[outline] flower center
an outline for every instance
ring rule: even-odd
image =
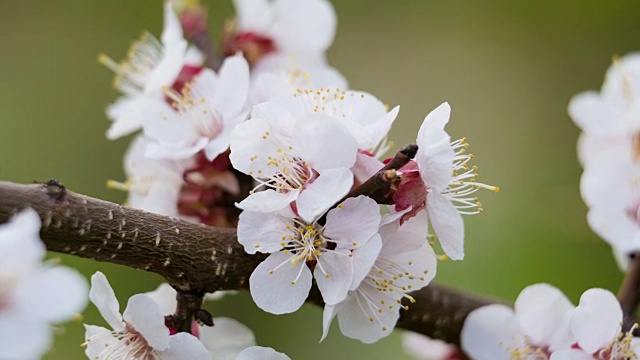
[[[204,95],[194,85],[193,81],[185,84],[179,93],[175,89],[165,88],[164,90],[165,94],[170,101],[172,106],[178,113],[182,117],[193,124],[200,134],[211,139],[215,139],[222,131],[224,127],[224,121],[223,117],[214,106],[209,106]]]
[[[158,352],[150,346],[141,334],[134,329],[131,325],[127,323],[124,330],[120,331],[102,332],[89,337],[83,345],[87,345],[91,342],[96,341],[100,343],[104,343],[104,348],[96,358],[101,359],[126,359],[149,360],[155,360],[160,359]]]

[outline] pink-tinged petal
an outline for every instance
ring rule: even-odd
[[[278,352],[271,348],[265,347],[256,346],[252,346],[242,351],[235,360],[291,360],[288,356],[282,353]]]
[[[402,346],[403,350],[417,359],[427,359],[444,360],[454,358],[457,351],[456,347],[440,340],[430,338],[421,334],[409,331],[403,333]]]
[[[622,125],[623,108],[617,104],[606,101],[601,97],[599,93],[593,91],[589,91],[577,95],[572,98],[569,104],[568,112],[578,127],[580,127],[586,134],[600,136],[613,135],[623,130]]]
[[[301,192],[296,201],[297,209],[300,216],[306,221],[310,223],[341,199],[348,193],[353,184],[353,175],[348,168],[335,168],[322,171],[319,177],[312,183],[307,185],[305,189]]]
[[[144,337],[148,344],[155,349],[161,351],[165,350],[169,345],[169,329],[165,326],[164,317],[158,305],[152,299],[142,294],[138,294],[131,297],[128,302],[127,307],[124,312],[123,317],[128,324],[129,324]]]
[[[114,330],[120,330],[124,329],[124,326],[121,315],[119,311],[119,303],[112,288],[104,274],[98,271],[91,278],[91,288],[89,293],[89,297],[91,301],[96,307],[102,316]]]
[[[46,252],[44,244],[39,236],[41,224],[40,218],[36,211],[30,208],[26,208],[12,217],[7,223],[0,225],[0,272],[13,273],[19,273],[31,268],[36,264],[40,263]]]
[[[346,297],[354,277],[354,268],[353,259],[350,257],[351,251],[346,249],[335,249],[335,250],[323,252],[317,259],[317,263],[314,272],[314,277],[325,303],[330,305],[334,305],[344,300]]]
[[[307,162],[316,170],[320,172],[327,169],[338,168],[351,168],[355,163],[357,151],[357,145],[356,141],[346,127],[337,120],[329,116],[318,114],[308,114],[300,118],[296,123],[294,130],[293,147],[300,155],[302,159]]]
[[[372,268],[382,248],[382,242],[380,235],[376,234],[362,246],[359,247],[352,251],[352,259],[354,266],[354,270],[353,279],[349,290],[355,290],[361,283]]]
[[[139,102],[143,95],[138,95],[136,96],[123,96],[116,100],[116,102],[108,106],[106,111],[107,117],[113,121],[105,136],[110,140],[114,140],[132,133],[142,128],[143,113],[140,106],[144,106],[144,103]]]
[[[504,305],[495,304],[486,306],[471,312],[465,321],[461,334],[461,349],[472,358],[476,360],[510,360],[511,358],[509,349],[522,349],[526,344],[524,343],[525,335],[519,327],[512,309]]]
[[[327,214],[327,218],[324,235],[336,241],[338,248],[348,248],[352,249],[363,245],[377,233],[380,224],[381,218],[379,205],[372,199],[363,195],[353,198],[348,198]]]
[[[98,359],[102,360],[106,349],[109,348],[116,348],[120,340],[113,336],[111,331],[102,327],[84,324],[86,345],[85,353],[89,359]]]
[[[17,305],[22,309],[36,318],[55,323],[69,320],[75,315],[83,311],[88,301],[88,290],[87,281],[76,271],[65,267],[57,266],[30,273],[26,279],[18,284],[14,294]]]
[[[417,142],[419,147],[415,159],[419,169],[421,178],[428,188],[438,192],[443,190],[448,186],[451,181],[453,170],[454,151],[450,143],[450,137],[444,130],[437,128],[424,133],[427,135],[422,139],[418,138]]]
[[[553,352],[550,357],[550,360],[592,360],[594,359],[593,355],[586,352],[580,349],[566,349]]]
[[[326,337],[330,329],[330,326],[333,320],[337,314],[337,309],[335,308],[340,306],[340,304],[336,305],[326,305],[324,306],[323,315],[323,332],[320,341],[321,343]]]
[[[292,254],[286,254],[283,252],[277,252],[272,254],[257,267],[253,272],[250,278],[250,291],[253,299],[257,306],[263,310],[275,314],[281,314],[294,312],[300,308],[306,299],[311,288],[312,278],[311,272],[304,261],[299,261],[292,263]]]
[[[300,191],[296,190],[287,192],[286,193],[276,192],[275,190],[267,189],[268,190],[259,191],[252,194],[236,205],[241,209],[258,212],[274,212],[279,211],[288,206],[299,197]]]
[[[230,149],[230,159],[234,168],[246,174],[256,177],[270,177],[274,175],[277,169],[275,167],[267,165],[268,159],[266,157],[278,154],[279,145],[272,141],[270,136],[265,135],[272,132],[271,126],[267,120],[255,118],[253,118],[236,126],[231,134]]]
[[[207,349],[214,360],[234,360],[242,350],[248,347],[255,345],[255,338],[251,329],[234,319],[223,317],[214,318],[214,327],[204,326],[200,326],[200,339]]]
[[[620,251],[629,253],[640,249],[640,228],[637,223],[630,218],[624,209],[617,207],[592,207],[587,214],[587,219],[590,226],[597,234],[614,247]]]
[[[48,324],[30,317],[25,314],[11,311],[0,311],[0,359],[39,359],[45,352],[52,342],[52,330]]]
[[[289,240],[288,238],[292,233],[291,227],[295,226],[292,220],[277,215],[273,213],[266,213],[247,210],[240,213],[237,233],[238,241],[243,245],[246,252],[250,254],[255,254],[256,252],[269,253],[280,251]]]
[[[515,303],[515,310],[516,318],[521,328],[531,339],[534,344],[549,346],[553,350],[565,348],[569,348],[575,341],[571,335],[569,327],[569,320],[574,307],[567,297],[559,289],[547,284],[536,284],[527,287],[520,293]]]
[[[241,112],[247,100],[249,89],[249,66],[242,53],[226,58],[221,67],[218,73],[219,79],[218,89],[213,98],[214,107],[223,117],[227,118],[235,116]]]
[[[429,233],[429,229],[428,224],[429,224],[428,215],[427,211],[418,211],[414,216],[410,218],[405,221],[399,226],[399,230],[414,233],[420,236],[421,238],[426,239]]]
[[[464,256],[464,224],[461,215],[449,200],[444,196],[435,192],[430,192],[427,197],[427,209],[429,217],[431,221],[432,227],[446,255],[453,260],[461,260]]]
[[[275,11],[275,21],[271,33],[278,46],[286,52],[295,54],[300,53],[321,53],[327,50],[333,41],[336,29],[336,14],[330,2],[325,0],[309,0],[305,1],[293,0],[279,0],[273,3]]]
[[[340,329],[343,335],[367,343],[373,343],[384,337],[388,336],[392,332],[399,315],[399,306],[392,306],[391,309],[386,306],[397,305],[396,298],[390,297],[388,292],[381,292],[372,286],[368,285],[366,286],[361,286],[358,290],[351,292],[345,301],[339,305],[338,312],[338,318]],[[373,302],[371,306],[367,306],[368,299]],[[367,313],[363,312],[366,308]]]
[[[384,165],[383,163],[373,156],[360,152],[358,152],[354,166],[351,169],[358,183],[363,183],[378,172]]]
[[[157,304],[160,309],[161,313],[166,315],[173,314],[177,308],[176,291],[167,283],[162,283],[154,290],[149,292],[143,293],[148,297],[155,303]]]
[[[242,31],[254,31],[260,33],[267,31],[270,27],[273,21],[273,12],[272,1],[268,0],[234,0],[233,2],[236,10],[238,25],[238,29]]]
[[[161,360],[210,360],[211,356],[201,341],[193,335],[182,332],[171,336],[168,339],[168,347],[161,354]]]
[[[619,303],[614,295],[609,291],[602,289],[595,288],[585,291],[581,296],[579,305],[575,309],[570,322],[571,329],[581,348],[590,353],[593,353],[600,349],[607,347],[616,337],[621,329],[620,323],[621,323],[623,316]]]

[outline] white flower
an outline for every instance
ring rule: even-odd
[[[183,37],[181,25],[175,13],[172,8],[171,1],[165,1],[164,10],[164,27],[160,42],[152,35],[145,32],[138,41],[133,44],[129,50],[128,59],[119,64],[102,53],[99,58],[100,62],[115,72],[114,86],[124,95],[107,109],[107,115],[114,122],[106,134],[109,139],[115,139],[131,133],[141,128],[144,115],[145,99],[152,98],[163,100],[163,87],[170,87],[178,76],[185,62],[187,42]]]
[[[12,217],[6,224],[0,225],[0,359],[29,359],[41,357],[50,345],[52,340],[52,330],[50,324],[67,321],[84,308],[87,301],[87,282],[75,271],[65,267],[42,263],[46,250],[39,234],[41,222],[37,213],[31,209],[26,209]]]
[[[375,258],[375,263],[359,285],[351,288],[346,299],[338,304],[326,304],[323,316],[323,339],[327,335],[330,324],[335,316],[338,316],[339,325],[342,333],[346,336],[367,343],[375,342],[391,333],[399,317],[399,309],[410,310],[401,304],[402,298],[408,298],[411,302],[415,302],[408,292],[418,290],[425,286],[435,277],[437,260],[432,248],[425,240],[426,233],[412,225],[404,224],[400,227],[398,220],[389,222],[386,217],[380,230],[382,240],[380,249],[380,243],[369,242],[367,245],[353,251],[353,257]]]
[[[336,17],[335,12],[331,4],[325,0],[235,0],[234,4],[237,12],[237,25],[239,32],[238,36],[256,35],[265,40],[273,42],[276,51],[283,53],[287,56],[294,56],[307,62],[324,62],[324,53],[329,47],[333,41],[336,29]]]
[[[563,293],[554,287],[547,284],[536,284],[526,288],[521,292],[516,301],[513,309],[505,305],[496,304],[483,307],[472,312],[466,319],[461,335],[461,346],[465,353],[477,360],[496,360],[525,359],[536,360],[549,359],[551,352],[570,348],[575,341],[570,330],[570,324],[573,306]]]
[[[402,334],[402,346],[405,352],[411,355],[413,358],[423,360],[445,360],[458,359],[458,351],[456,347],[441,340],[433,339],[418,333],[409,331]]]
[[[208,160],[212,160],[228,149],[231,131],[247,117],[244,109],[248,94],[249,80],[249,69],[246,61],[240,54],[226,59],[218,74],[209,69],[205,69],[197,75],[193,81],[185,86],[181,94],[167,90],[166,94],[174,101],[173,108],[164,101],[147,101],[143,124],[145,134],[156,141],[148,145],[146,155],[153,158],[182,159],[190,157],[203,149]]]
[[[640,339],[633,337],[632,332],[622,333],[620,325],[623,319],[622,311],[616,297],[609,291],[602,289],[594,288],[584,292],[580,299],[580,303],[574,310],[570,320],[570,329],[576,340],[576,344],[572,348],[554,352],[551,356],[551,360],[576,360],[585,359],[608,360],[617,360],[636,359],[640,353]]]
[[[380,247],[380,238],[377,232],[380,220],[379,206],[370,198],[363,196],[348,199],[327,213],[326,225],[322,226],[315,221],[306,222],[297,218],[292,214],[285,216],[280,214],[245,211],[241,214],[238,229],[238,240],[248,253],[262,252],[273,253],[255,269],[250,278],[250,290],[255,303],[262,309],[270,313],[279,314],[294,312],[302,306],[310,290],[312,281],[312,272],[326,304],[335,304],[345,299],[348,291],[358,286],[373,264]]]
[[[461,214],[476,214],[482,211],[481,204],[473,194],[482,188],[497,192],[499,188],[476,182],[476,167],[469,167],[468,163],[474,156],[465,152],[468,145],[465,138],[451,142],[450,137],[444,129],[449,120],[451,110],[448,103],[443,103],[427,115],[418,133],[417,139],[418,151],[414,160],[410,162],[397,172],[403,179],[394,196],[397,211],[412,209],[402,219],[414,216],[419,211],[426,208],[433,229],[445,253],[453,260],[461,260],[464,256],[464,225]]]
[[[289,110],[268,103],[254,107],[251,119],[237,126],[231,136],[231,148],[230,159],[235,169],[254,177],[260,184],[238,206],[245,210],[265,212],[279,211],[287,207],[294,201],[300,217],[309,223],[348,193],[353,183],[353,175],[350,169],[355,163],[357,148],[357,143],[345,125],[336,119],[326,115],[311,113],[296,117]],[[264,191],[255,191],[263,187]]]
[[[131,297],[123,314],[119,313],[119,303],[107,279],[100,271],[92,275],[92,285],[90,293],[90,298],[108,324],[112,327],[112,331],[98,326],[86,325],[86,355],[91,359],[101,360],[132,359],[210,359],[208,352],[197,338],[187,333],[178,333],[171,336],[169,330],[165,325],[165,320],[159,305],[146,295],[138,294]]]
[[[194,322],[192,329],[192,333],[198,337],[209,353],[212,360],[240,360],[244,359],[249,360],[271,359],[275,360],[286,359],[290,359],[285,355],[277,352],[270,348],[266,348],[255,346],[255,338],[252,331],[247,327],[234,319],[223,317],[212,318],[215,326],[211,327],[204,325],[200,325]],[[163,283],[155,290],[145,294],[158,304],[164,314],[172,314],[175,310],[177,305],[176,296],[176,292],[170,285]],[[227,293],[223,291],[220,295]]]
[[[127,181],[123,183],[108,181],[108,187],[128,191],[128,205],[134,208],[170,216],[178,217],[178,200],[183,182],[183,174],[190,164],[189,160],[178,161],[161,159],[150,159],[143,154],[150,141],[145,137],[141,135],[133,140],[125,156],[124,164]]]

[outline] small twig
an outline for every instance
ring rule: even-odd
[[[638,323],[638,319],[636,315],[637,308],[640,303],[640,252],[636,252],[631,261],[629,267],[618,292],[618,297],[623,313],[623,327],[624,331],[629,331],[634,324]]]
[[[217,71],[220,68],[222,61],[214,43],[209,33],[207,25],[207,9],[199,4],[197,6],[184,9],[180,17],[182,27],[186,38],[194,44],[205,56],[205,66]]]

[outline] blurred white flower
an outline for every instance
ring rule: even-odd
[[[402,334],[402,346],[405,352],[409,354],[414,358],[418,360],[456,360],[460,358],[459,355],[458,350],[455,346],[440,340],[430,338],[424,335],[409,331]]]
[[[409,306],[403,306],[400,301],[405,297],[412,302],[416,301],[407,293],[423,288],[435,277],[437,261],[432,248],[425,240],[426,233],[414,230],[413,226],[400,227],[398,218],[392,216],[395,220],[383,218],[380,230],[381,242],[371,242],[353,251],[353,257],[374,258],[375,262],[359,285],[352,286],[345,300],[337,304],[325,304],[323,318],[323,340],[326,336],[333,318],[337,315],[341,332],[346,336],[367,343],[375,342],[391,333],[399,317],[399,310],[409,310]]]
[[[113,330],[91,325],[85,325],[86,331],[85,338],[86,354],[91,360],[160,359],[175,360],[182,359],[187,360],[210,359],[209,354],[202,343],[193,335],[186,333],[178,333],[171,336],[169,330],[165,325],[165,319],[159,305],[146,295],[138,294],[131,297],[123,314],[120,314],[118,301],[106,277],[101,272],[97,272],[91,277],[92,285],[90,293],[90,299]]]
[[[332,4],[325,0],[234,0],[237,16],[237,37],[241,41],[259,41],[263,43],[270,42],[270,50],[288,56],[292,56],[306,63],[319,63],[324,62],[325,52],[332,44],[336,29],[336,16]]]
[[[128,191],[128,205],[134,208],[169,216],[178,217],[178,200],[183,182],[183,174],[193,161],[189,160],[151,159],[145,156],[146,148],[150,142],[148,138],[141,135],[133,140],[126,153],[124,161],[125,173],[127,180],[123,183],[112,181],[108,181],[107,185],[112,188]]]
[[[255,303],[262,309],[270,313],[279,314],[294,312],[301,307],[308,295],[312,281],[312,272],[325,303],[336,304],[345,299],[348,291],[357,287],[371,268],[380,248],[380,237],[377,232],[380,221],[380,207],[371,199],[365,196],[347,199],[327,214],[326,225],[322,226],[315,221],[306,222],[297,218],[292,214],[287,215],[246,211],[241,214],[238,229],[238,240],[249,254],[260,252],[272,254],[253,271],[250,280],[250,290]]]
[[[87,302],[87,287],[86,280],[74,270],[64,267],[42,262],[46,251],[45,246],[39,236],[41,222],[39,216],[34,210],[27,208],[11,218],[6,224],[0,225],[0,359],[31,359],[38,358],[46,352],[52,341],[52,329],[50,324],[67,321],[84,309]]]
[[[164,10],[164,27],[160,42],[152,35],[146,32],[129,49],[128,58],[119,64],[102,53],[99,57],[99,61],[110,69],[115,72],[114,86],[124,95],[107,108],[107,116],[114,122],[106,134],[109,139],[115,139],[129,134],[141,128],[144,117],[145,100],[150,98],[160,100],[164,97],[163,88],[170,87],[177,78],[185,62],[187,47],[187,42],[183,37],[181,25],[172,7],[171,1],[165,1]]]
[[[226,59],[217,74],[213,70],[205,69],[196,76],[193,81],[185,85],[181,93],[166,90],[167,95],[174,104],[170,105],[163,101],[148,101],[145,105],[143,124],[145,134],[154,141],[147,146],[146,156],[153,158],[174,159],[183,159],[188,158],[203,150],[208,160],[212,160],[228,149],[231,133],[235,126],[245,120],[247,114],[245,110],[249,88],[249,68],[245,59],[239,54]]]
[[[638,146],[640,139],[640,80],[640,53],[634,53],[621,58],[616,58],[608,70],[601,91],[589,91],[574,96],[569,105],[569,113],[575,122],[583,131],[578,144],[578,156],[584,168],[584,172],[581,179],[581,192],[585,203],[589,206],[588,221],[593,230],[613,247],[615,252],[625,254],[640,250],[640,152]]]

